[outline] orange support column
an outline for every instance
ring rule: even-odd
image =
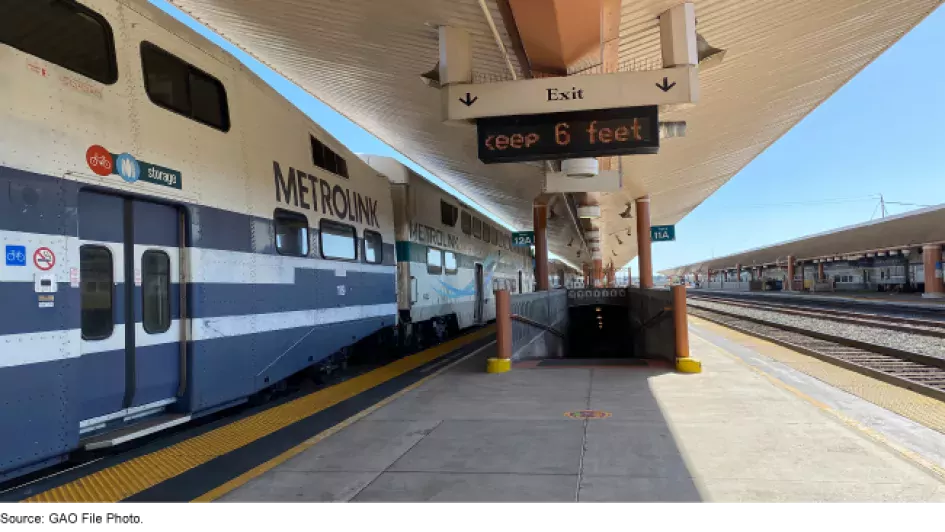
[[[818,262],[817,266],[817,280],[821,282],[825,281],[824,262],[820,261],[822,262]]]
[[[509,371],[511,368],[512,348],[512,327],[510,297],[508,289],[501,289],[494,292],[495,296],[496,314],[496,340],[497,358],[489,358],[487,361],[487,373],[500,373]]]
[[[673,316],[675,335],[676,370],[685,373],[697,373],[701,372],[701,363],[689,357],[689,351],[687,309],[687,302],[686,289],[685,285],[673,285],[671,289],[673,305]]]
[[[930,298],[941,298],[945,297],[945,287],[943,283],[942,245],[923,245],[924,280],[925,286],[923,297]]]
[[[653,288],[650,221],[649,204],[649,196],[644,196],[635,200],[637,215],[636,221],[638,252],[638,261],[640,284],[640,288],[647,289]]]
[[[537,291],[547,291],[549,282],[548,269],[548,254],[546,230],[547,224],[547,213],[548,209],[546,204],[535,204],[533,208],[533,223],[535,239],[535,255],[537,283]]]

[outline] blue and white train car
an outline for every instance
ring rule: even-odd
[[[496,319],[494,291],[500,288],[508,289],[512,294],[534,291],[534,280],[532,260],[529,247],[513,247],[511,233],[483,218],[466,205],[392,158],[369,155],[363,157],[371,166],[391,181],[391,195],[393,204],[397,259],[399,323],[407,344],[430,345],[442,340],[447,334]]]
[[[393,214],[388,181],[318,127],[232,57],[144,1],[90,0],[0,0],[0,189],[0,359],[0,480],[54,463],[79,447],[107,447],[239,402],[307,367],[326,364],[354,342],[393,331],[397,313]]]

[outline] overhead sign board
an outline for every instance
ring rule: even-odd
[[[675,229],[673,225],[663,225],[659,226],[651,226],[651,242],[670,241],[675,241]]]
[[[549,78],[540,78],[482,84],[448,84],[440,90],[444,109],[444,120],[467,120],[489,117],[551,113],[573,111],[694,103],[698,98],[698,72],[696,66],[679,66],[665,69]]]
[[[630,108],[485,118],[477,120],[479,160],[486,163],[514,162],[657,153],[659,146],[658,110],[656,106]]]
[[[535,236],[533,231],[527,231],[523,232],[512,232],[512,243],[513,247],[527,247],[535,244]]]

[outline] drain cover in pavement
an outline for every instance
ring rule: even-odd
[[[611,417],[612,414],[608,412],[596,410],[580,410],[578,411],[573,411],[567,412],[563,415],[575,419],[601,419]]]

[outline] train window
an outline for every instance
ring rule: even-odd
[[[447,274],[456,274],[458,270],[458,266],[456,256],[454,252],[447,251],[444,255],[444,264],[445,270]]]
[[[442,251],[434,248],[427,248],[427,267],[428,273],[435,274],[441,273],[442,269]]]
[[[443,225],[451,227],[455,226],[458,218],[459,208],[442,200],[441,201],[441,221]]]
[[[472,231],[472,220],[471,216],[467,211],[463,211],[461,215],[461,229],[464,234],[470,235]]]
[[[80,247],[81,329],[82,338],[86,340],[101,340],[111,336],[114,324],[113,315],[113,266],[111,253],[107,247],[93,245],[84,245]]]
[[[494,245],[498,245],[498,243],[499,233],[497,229],[493,228],[492,232],[492,236],[491,243]]]
[[[100,15],[74,2],[66,2],[59,0],[0,0],[0,41],[19,50],[105,84],[113,84],[117,79],[117,71],[112,30],[107,21]]]
[[[379,264],[383,262],[383,243],[381,235],[375,231],[365,230],[364,232],[363,247],[364,245],[363,256],[366,263]]]
[[[142,319],[144,331],[150,334],[163,333],[169,329],[171,324],[170,311],[170,258],[164,251],[148,250],[142,254]]]
[[[472,217],[472,236],[476,238],[481,238],[482,230],[483,225],[481,220],[476,217]]]
[[[310,135],[313,163],[317,166],[327,171],[345,178],[349,178],[348,170],[346,160],[313,136]]]
[[[158,47],[148,42],[141,42],[141,55],[146,91],[152,102],[159,106],[224,132],[230,128],[226,93],[222,83],[217,79]]]
[[[309,254],[308,220],[304,215],[283,210],[277,208],[274,213],[274,223],[277,254],[303,257]]]
[[[337,260],[354,260],[357,258],[356,249],[356,229],[352,226],[326,219],[322,219],[320,224],[321,253],[323,258]]]
[[[491,231],[492,229],[490,225],[484,222],[482,225],[482,237],[481,235],[482,240],[488,243],[491,238]]]

